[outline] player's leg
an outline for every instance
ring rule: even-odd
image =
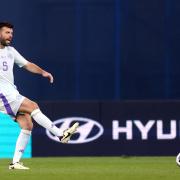
[[[20,160],[22,156],[29,141],[31,134],[33,126],[32,120],[30,115],[26,113],[18,113],[17,117],[16,115],[16,120],[21,128],[21,130],[16,142],[16,145],[13,160],[11,164],[9,165],[9,169],[30,169],[24,166],[20,162]]]
[[[62,136],[63,132],[53,124],[51,120],[46,116],[42,113],[37,104],[38,103],[36,103],[32,101],[27,98],[25,98],[22,103],[18,111],[23,112],[25,112],[31,115],[31,116],[38,124],[47,129],[55,135],[58,136]]]
[[[42,113],[37,104],[38,103],[36,103],[32,101],[27,98],[25,98],[21,104],[20,108],[19,109],[20,112],[25,112],[29,113],[34,120],[39,124],[50,131],[52,133],[56,136],[63,140],[62,142],[67,143],[72,134],[75,132],[78,126],[78,123],[75,123],[72,127],[67,130],[67,133],[63,133],[60,129],[56,127],[48,117]]]

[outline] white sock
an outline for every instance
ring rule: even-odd
[[[29,139],[31,135],[31,131],[22,129],[18,137],[16,144],[15,151],[13,159],[13,164],[20,161],[21,158],[23,154],[27,144],[28,144]]]
[[[47,129],[56,136],[62,136],[63,134],[63,132],[52,123],[52,121],[41,112],[40,109],[38,109],[34,110],[31,114],[32,117],[38,124]]]

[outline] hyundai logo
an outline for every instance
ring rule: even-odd
[[[97,139],[103,134],[104,130],[102,126],[102,125],[97,122],[93,120],[88,118],[78,117],[69,117],[65,118],[59,119],[53,122],[54,126],[55,125],[63,131],[70,127],[73,123],[78,122],[79,122],[79,126],[75,134],[74,134],[69,142],[69,144],[78,144],[87,143],[93,141]],[[55,141],[59,142],[59,139],[47,130],[46,129],[46,133],[49,138]]]

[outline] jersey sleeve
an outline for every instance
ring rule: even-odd
[[[28,62],[15,48],[11,47],[13,49],[11,49],[14,56],[14,60],[15,64],[16,64],[20,67],[22,67],[28,63]]]

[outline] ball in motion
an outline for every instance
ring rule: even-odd
[[[176,157],[176,162],[179,167],[180,165],[180,152]]]

